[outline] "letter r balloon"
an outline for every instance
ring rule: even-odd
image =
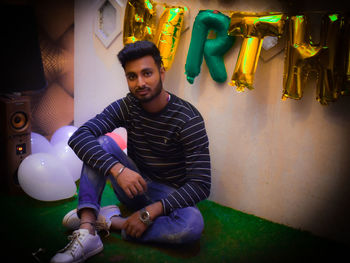
[[[225,82],[227,78],[226,70],[223,59],[224,54],[231,48],[234,43],[235,39],[233,36],[229,36],[227,32],[230,21],[229,17],[217,11],[209,10],[201,10],[196,17],[193,27],[192,32],[191,40],[186,60],[185,71],[189,83],[193,84],[195,77],[199,75],[202,62],[204,56],[212,78],[217,82]],[[213,30],[216,34],[216,39],[207,39],[210,30]]]

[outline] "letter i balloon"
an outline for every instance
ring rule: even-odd
[[[180,38],[181,32],[183,26],[184,20],[184,15],[187,8],[183,7],[170,7],[166,6],[160,18],[158,28],[155,36],[153,41],[158,48],[160,52],[162,58],[164,69],[167,70],[170,68],[174,59]]]

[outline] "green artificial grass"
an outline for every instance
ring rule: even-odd
[[[205,227],[201,240],[192,244],[172,246],[161,244],[145,244],[123,241],[119,233],[112,233],[107,237],[102,236],[104,247],[103,252],[89,259],[87,263],[108,262],[169,262],[282,262],[345,262],[348,257],[346,250],[348,246],[309,233],[278,224],[223,206],[211,201],[205,200],[198,204],[205,221]],[[26,195],[11,195],[1,194],[0,198],[2,206],[1,233],[2,241],[1,262],[48,262],[53,255],[67,244],[67,236],[71,233],[64,229],[61,223],[63,216],[77,205],[77,196],[65,200],[53,202],[44,202],[33,199]],[[109,184],[102,196],[102,205],[119,204]]]

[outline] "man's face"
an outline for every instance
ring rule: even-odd
[[[164,68],[159,69],[152,56],[146,56],[144,57],[127,62],[125,66],[125,72],[128,85],[130,91],[139,101],[144,103],[151,101],[155,98],[161,93],[162,89],[162,82],[164,78]]]

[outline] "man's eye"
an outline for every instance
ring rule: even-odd
[[[148,71],[143,74],[147,77],[148,77],[152,75],[152,72],[150,71]]]
[[[134,80],[135,79],[135,75],[128,75],[127,79],[128,77],[128,80]]]

